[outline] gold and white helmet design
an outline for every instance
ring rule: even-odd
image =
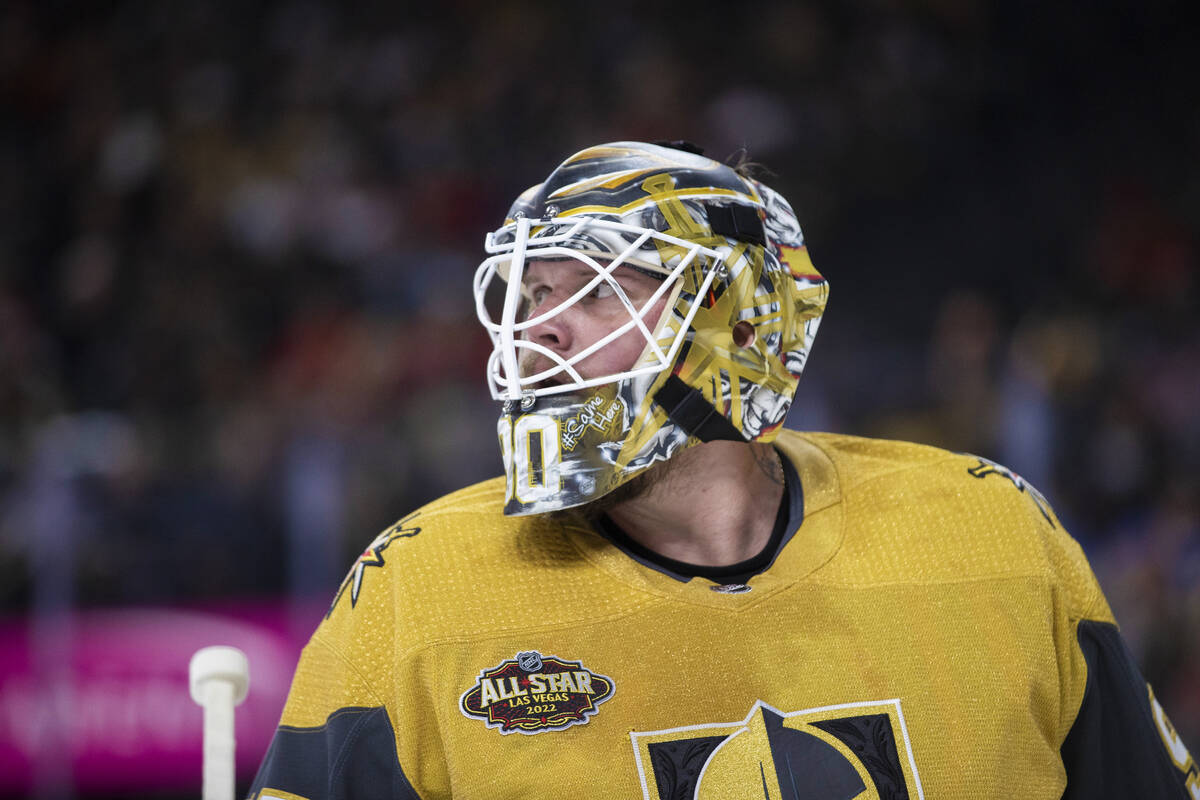
[[[633,142],[621,142],[591,147],[568,158],[542,183],[527,190],[514,203],[503,226],[486,237],[487,255],[474,280],[477,311],[495,346],[486,370],[491,393],[503,405],[498,430],[508,483],[505,514],[529,514],[568,508],[599,498],[652,465],[693,444],[716,439],[771,441],[782,425],[827,301],[827,284],[812,266],[795,215],[785,199],[764,185],[691,150]],[[626,317],[612,332],[569,356],[540,344],[528,333],[598,291],[621,302]],[[528,266],[543,259],[582,265],[586,278],[574,294],[549,310],[528,315],[529,299],[523,280]],[[628,335],[645,340],[640,358],[613,374],[584,374],[581,361]],[[624,267],[661,279],[650,297],[635,305],[614,276]],[[498,313],[491,312],[488,296],[503,296]],[[657,319],[650,312],[664,301],[665,309]]]

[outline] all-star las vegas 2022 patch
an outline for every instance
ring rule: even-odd
[[[568,661],[556,656],[547,656],[535,651],[522,651],[513,658],[481,672],[474,686],[462,694],[459,708],[466,717],[483,720],[489,728],[496,728],[503,734],[518,733],[533,734],[564,729],[574,725],[585,724],[597,713],[599,705],[612,697],[615,687],[612,678],[592,672],[579,661]]]

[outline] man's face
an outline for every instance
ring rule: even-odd
[[[532,326],[524,332],[523,338],[548,349],[565,361],[631,320],[631,314],[608,280],[601,280],[589,293],[572,305]],[[526,264],[522,283],[526,302],[522,319],[532,319],[551,312],[573,296],[598,275],[590,266],[573,259],[561,260],[531,260]],[[647,345],[646,338],[636,326],[573,365],[583,378],[588,379],[618,374],[632,368]],[[659,279],[622,265],[611,273],[635,310],[641,310],[661,284]],[[521,364],[522,375],[534,375],[552,366],[553,362],[544,355],[527,350]],[[665,308],[668,295],[664,295],[646,309],[642,316],[643,324],[653,334]],[[548,378],[551,384],[571,381],[564,370]]]

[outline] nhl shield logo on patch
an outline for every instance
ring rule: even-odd
[[[597,713],[599,704],[613,696],[615,685],[611,678],[590,671],[579,661],[567,661],[555,656],[545,656],[535,651],[524,651],[494,667],[481,672],[474,686],[460,697],[460,709],[466,717],[481,719],[491,728],[497,728],[503,734],[515,733],[532,734],[562,729],[579,724],[586,724],[591,716]]]

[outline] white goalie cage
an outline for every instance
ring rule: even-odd
[[[536,397],[570,392],[661,371],[673,364],[702,299],[725,267],[728,248],[714,249],[649,228],[588,216],[536,219],[522,218],[486,236],[485,249],[491,255],[479,265],[473,281],[477,315],[494,345],[485,370],[493,399],[530,406]],[[629,316],[626,321],[596,341],[567,358],[526,337],[526,332],[571,308],[603,283],[609,285]],[[563,302],[526,320],[518,317],[526,297],[521,288],[527,262],[537,259],[555,260],[572,259],[590,268],[596,274]],[[645,348],[630,370],[585,378],[575,365],[634,329],[644,340]],[[613,275],[623,265],[662,277],[662,283],[638,309]],[[684,271],[701,258],[705,272],[690,303],[683,311],[677,308]],[[638,258],[645,244],[653,239],[679,249],[681,255],[668,266]],[[552,365],[531,375],[521,375],[522,351],[543,355]],[[497,278],[506,283],[498,321],[489,307],[488,294]],[[589,240],[608,244],[614,239],[620,240],[620,250],[584,249],[570,245]],[[646,313],[663,298],[668,299],[661,319],[647,321]],[[512,235],[511,241],[498,242],[498,234]],[[665,330],[674,318],[676,330]],[[563,381],[545,386],[547,379]]]

